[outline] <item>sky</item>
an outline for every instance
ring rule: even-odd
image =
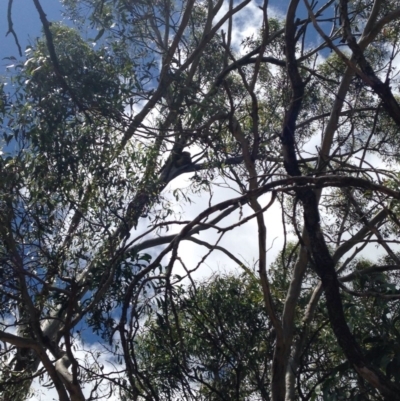
[[[39,16],[31,0],[14,0],[12,16],[15,30],[23,52],[29,44],[34,43],[36,38],[41,35],[41,26]],[[220,245],[233,249],[244,249],[243,255],[239,252],[237,257],[250,266],[254,266],[257,258],[257,247],[254,235],[256,231],[256,224],[253,220],[242,227],[239,235],[230,233],[223,238]],[[0,76],[5,70],[6,66],[13,64],[13,60],[4,58],[13,57],[19,59],[18,49],[11,34],[5,37],[8,29],[7,18],[7,0],[0,0],[0,31],[3,36],[0,47]],[[236,32],[234,39],[238,45],[243,38],[260,26],[261,12],[255,2],[249,5],[246,19],[241,22],[242,29]],[[205,262],[197,278],[209,275],[213,271],[227,272],[232,268],[232,262],[225,256],[219,252],[214,252]],[[191,268],[195,267],[198,261],[209,251],[187,241],[181,245],[179,253],[187,267]],[[278,208],[273,207],[272,212],[266,214],[268,225],[268,247],[275,241],[275,245],[281,245],[281,240],[275,238],[282,238],[282,228],[280,223],[280,212]],[[78,357],[84,358],[92,353],[101,352],[101,360],[106,372],[114,368],[115,360],[107,359],[109,354],[104,353],[100,343],[91,341],[87,344],[77,343],[77,348],[83,350],[77,352]],[[184,205],[185,218],[190,219],[196,217],[198,213],[208,206],[208,196],[202,197],[192,196],[192,205]],[[58,21],[62,19],[60,2],[53,0],[41,0],[41,4],[50,21]],[[57,399],[56,391],[46,388],[36,380],[33,385],[36,394],[31,397],[30,401]],[[189,185],[189,175],[179,177],[170,184],[166,191],[171,197],[171,192],[176,188],[184,188]],[[232,195],[232,191],[225,189],[220,189],[214,192],[213,202],[217,203]],[[279,1],[273,0],[271,4],[273,13],[281,12],[285,1]],[[211,241],[217,238],[216,232],[199,235],[198,239],[205,239]],[[238,220],[238,212],[224,223],[228,225]],[[147,223],[142,221],[139,231],[145,229]],[[269,257],[271,261],[276,257],[273,251]],[[248,213],[248,208],[244,208],[244,216]],[[183,273],[183,269],[179,269],[175,273]],[[181,211],[178,204],[175,211]],[[90,389],[86,388],[87,396]]]
[[[41,36],[41,26],[39,17],[32,0],[13,0],[13,14],[14,29],[20,42],[23,52],[29,44],[34,43],[36,37]],[[230,249],[243,250],[243,252],[235,255],[250,267],[255,266],[258,255],[257,239],[255,235],[257,231],[255,219],[247,223],[237,232],[229,232],[222,240],[220,244]],[[267,255],[268,263],[274,260],[283,243],[283,237],[280,208],[275,204],[265,215],[267,226],[267,248],[272,248]],[[2,31],[3,39],[0,46],[0,76],[7,66],[13,63],[5,57],[14,57],[19,58],[17,46],[12,35],[4,36],[7,32],[7,0],[0,0],[0,32]],[[247,7],[248,12],[242,22],[240,31],[236,31],[233,39],[238,45],[243,38],[260,26],[261,13],[255,1]],[[214,252],[205,262],[204,266],[198,274],[197,278],[210,274],[214,271],[226,272],[232,268],[232,261],[219,252]],[[194,268],[198,261],[209,251],[187,241],[180,248],[179,253],[188,268]],[[175,204],[176,212],[184,211],[186,220],[193,219],[201,211],[208,207],[209,197],[192,196],[193,203],[181,209],[181,205]],[[60,1],[54,0],[41,0],[41,4],[50,21],[58,21],[62,20]],[[42,385],[36,381],[33,386],[38,392],[30,401],[57,399],[54,390],[43,389]],[[174,180],[168,187],[166,191],[167,196],[171,196],[172,191],[177,188],[185,188],[190,184],[189,175],[183,175]],[[287,0],[272,0],[270,6],[272,15],[285,15]],[[87,344],[78,343],[78,348],[87,348],[90,352],[79,351],[78,354],[83,358],[93,352],[102,352],[101,346],[95,343]],[[212,200],[214,204],[232,196],[232,190],[226,189],[217,189]],[[211,243],[218,238],[216,232],[199,234],[199,239],[204,239]],[[104,356],[102,362],[106,371],[113,368],[115,361],[109,360]],[[239,210],[222,224],[226,226],[237,221]],[[146,223],[144,220],[139,228],[139,232],[145,229]],[[304,17],[306,11],[302,9],[299,14],[300,18]],[[265,205],[268,201],[270,196],[265,196],[262,200]],[[249,208],[245,207],[243,211],[244,215],[249,214]],[[311,32],[308,40],[314,40]],[[179,269],[174,273],[182,273]]]
[[[38,13],[32,0],[13,0],[12,17],[14,28],[21,46],[23,53],[29,43],[33,43],[36,38],[41,35],[41,25]],[[8,30],[7,14],[8,0],[0,0],[0,34],[4,38],[1,42],[0,49],[1,70],[9,63],[2,59],[5,57],[14,57],[19,58],[18,49],[11,34],[5,36]],[[40,0],[42,7],[47,15],[48,21],[59,21],[63,20],[62,13],[62,6],[58,0]],[[284,15],[286,11],[288,0],[269,0],[269,9],[276,13]],[[298,11],[297,17],[301,19],[307,15],[307,11],[301,1]],[[313,41],[315,38],[315,33],[311,30],[306,40]],[[260,0],[254,0],[248,7],[258,7]],[[243,33],[252,27],[243,25]],[[67,19],[63,21],[67,24]]]
[[[32,0],[13,0],[13,4],[12,17],[14,25],[14,29],[18,37],[23,52],[29,44],[34,43],[36,37],[41,36],[41,25],[39,17]],[[247,37],[258,28],[261,24],[262,13],[258,6],[259,1],[253,1],[246,7],[247,13],[240,12],[242,21],[236,21],[235,25],[239,25],[242,29],[236,30],[233,36],[233,42],[239,45],[243,38]],[[19,59],[18,50],[13,37],[10,33],[4,40],[0,46],[1,72],[9,65],[13,64],[13,60],[3,59],[6,57],[15,57]],[[41,0],[41,5],[48,17],[49,21],[59,21],[63,19],[62,14],[62,7],[59,1],[51,0]],[[193,204],[189,206],[185,206],[185,214],[194,218],[208,203],[208,198],[197,198],[193,197]],[[287,0],[273,0],[269,2],[270,15],[283,17],[286,10]],[[7,18],[7,0],[1,0],[0,5],[0,27],[3,27],[3,35],[5,35],[8,29]],[[275,210],[271,214],[275,216],[279,216],[277,223],[269,224],[270,230],[271,243],[275,238],[280,236],[281,232],[280,223],[280,214]],[[181,188],[189,185],[189,176],[181,176],[174,180],[169,187],[171,191],[176,188]],[[244,235],[243,239],[237,236],[229,239],[223,239],[221,245],[226,244],[228,240],[231,247],[236,241],[238,246],[251,241],[251,237]],[[187,242],[184,247],[185,251],[188,255],[199,254],[199,247]],[[219,190],[214,196],[213,202],[224,200],[228,195],[227,191]],[[228,261],[225,256],[218,254],[221,258],[218,262],[222,270]],[[249,232],[254,230],[253,221],[248,224]],[[243,258],[250,262],[253,257],[247,258],[244,254]],[[253,248],[249,242],[247,249]],[[228,2],[223,8],[226,12]],[[276,254],[274,251],[272,257],[275,258]],[[145,221],[142,225],[144,230],[145,225]],[[300,10],[302,15],[305,10]],[[64,24],[69,22],[64,19]],[[213,260],[209,263],[217,262]]]
[[[257,238],[255,234],[258,230],[254,219],[244,225],[240,230],[228,232],[221,241],[220,245],[237,252],[236,256],[251,268],[255,267],[258,256]],[[13,16],[14,28],[23,50],[41,34],[41,26],[39,17],[32,0],[13,0]],[[267,227],[267,248],[270,248],[267,256],[268,264],[272,262],[282,248],[283,238],[283,231],[281,221],[281,211],[276,202],[265,215]],[[8,0],[0,0],[0,31],[3,36],[0,46],[0,77],[7,66],[14,63],[5,57],[19,57],[17,47],[11,34],[5,37],[8,29],[7,22],[7,6]],[[260,26],[261,13],[255,0],[247,6],[246,16],[240,25],[242,29],[234,32],[233,40],[238,44]],[[223,273],[237,267],[222,252],[213,252],[195,276],[198,279],[217,271]],[[92,341],[85,344],[79,341],[76,345],[78,349],[77,356],[83,359],[97,352],[101,353],[100,361],[104,366],[105,372],[110,371],[114,368],[116,361],[110,358],[108,353],[103,352],[102,344]],[[195,268],[197,264],[209,251],[186,240],[179,248],[179,255],[189,269]],[[185,220],[190,220],[194,218],[210,204],[208,196],[195,196],[191,196],[192,203],[183,205],[175,203],[174,209],[177,213],[184,212]],[[60,2],[56,0],[40,0],[50,22],[62,20],[61,7]],[[37,393],[28,401],[48,401],[57,398],[56,392],[52,389],[45,388],[36,380],[33,386]],[[190,185],[190,175],[182,175],[169,184],[165,192],[166,196],[172,197],[173,190],[177,188],[184,189]],[[271,0],[270,5],[271,15],[283,17],[287,6],[288,0]],[[232,190],[219,188],[214,193],[212,201],[214,204],[236,195]],[[199,234],[198,238],[211,243],[217,239],[218,235],[215,231]],[[223,222],[222,226],[228,226],[238,220],[239,210]],[[311,28],[307,38],[311,43],[318,40]],[[137,236],[146,229],[147,221],[142,221],[136,234]],[[264,205],[269,202],[269,195],[265,195],[261,200]],[[306,14],[303,7],[298,16],[302,19]],[[313,152],[317,142],[307,144]],[[247,216],[250,212],[248,207],[244,207],[243,214]],[[173,273],[181,274],[185,271],[179,267]],[[110,401],[115,401],[118,397],[111,397]],[[86,388],[85,393],[89,394],[90,389]],[[166,257],[163,263],[169,263]]]
[[[12,17],[14,28],[22,49],[22,53],[26,49],[27,45],[34,42],[35,38],[41,35],[41,25],[38,13],[32,0],[13,0]],[[8,29],[7,14],[8,4],[8,0],[0,0],[0,33],[2,37],[0,48],[0,56],[2,68],[10,63],[2,59],[5,57],[14,57],[19,58],[18,49],[15,43],[14,37],[10,34],[6,36]],[[42,6],[46,13],[49,20],[62,20],[60,1],[50,0],[41,0]]]

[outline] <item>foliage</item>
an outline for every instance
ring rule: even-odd
[[[0,155],[0,307],[1,398],[18,401],[27,400],[33,384],[50,389],[60,401],[111,398],[146,400],[400,400],[399,307],[399,155],[400,106],[398,100],[399,4],[370,0],[311,3],[290,0],[286,15],[276,13],[264,2],[137,0],[62,0],[63,12],[68,24],[48,21],[40,0],[33,0],[43,32],[18,60],[14,58],[0,85],[0,117],[2,148]],[[18,39],[13,23],[13,2],[9,0],[8,32]],[[215,268],[221,255],[232,274],[218,275]],[[272,243],[271,235],[277,228],[282,231]]]
[[[149,387],[161,399],[174,399],[186,393],[186,398],[200,399],[244,399],[258,397],[258,392],[268,394],[268,365],[272,355],[273,334],[263,306],[262,294],[257,281],[245,274],[239,276],[214,276],[209,281],[192,285],[187,288],[180,286],[173,291],[171,297],[160,300],[160,306],[147,319],[140,334],[136,338],[136,346],[131,350],[142,379],[142,387]]]

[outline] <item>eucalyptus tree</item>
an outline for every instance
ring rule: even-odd
[[[357,334],[342,300],[361,306],[364,298],[384,300],[387,305],[397,305],[396,272],[400,265],[396,249],[398,229],[398,168],[400,111],[396,93],[400,6],[397,1],[369,0],[310,2],[306,0],[290,0],[285,15],[272,15],[267,0],[256,5],[249,0],[238,1],[64,0],[62,4],[70,25],[48,20],[39,0],[33,0],[44,34],[29,47],[2,91],[1,106],[4,147],[0,162],[2,173],[0,181],[1,212],[0,217],[1,287],[2,399],[26,400],[33,379],[54,388],[60,401],[101,398],[118,389],[136,399],[145,391],[145,399],[157,399],[148,382],[138,386],[138,371],[135,363],[136,339],[146,317],[169,299],[177,281],[191,280],[193,272],[181,255],[188,240],[208,251],[195,262],[195,270],[201,269],[209,255],[222,251],[238,269],[248,268],[238,258],[242,250],[226,249],[219,241],[239,235],[246,223],[255,221],[256,264],[265,310],[273,331],[273,350],[261,399],[292,400],[304,397],[295,382],[310,373],[303,370],[304,354],[310,351],[329,357],[329,353],[307,347],[307,336],[320,315],[329,321],[329,336],[343,352],[354,378],[352,389],[367,389],[373,398],[399,400],[399,378],[387,370],[399,358],[395,346],[387,354],[391,361],[384,366],[368,356],[369,346],[360,341],[372,330],[370,325],[356,327],[366,335]],[[280,265],[287,284],[277,293],[267,265],[267,211],[273,207],[280,207],[284,232],[283,253],[290,233],[299,241],[290,256],[291,270],[285,258]],[[177,206],[193,192],[210,197],[209,204],[194,219],[178,218]],[[367,245],[377,243],[384,252],[386,262],[357,271],[355,258]],[[103,339],[104,353],[123,364],[105,371],[98,354],[76,349],[95,334]],[[175,190],[176,201],[168,193],[168,185],[184,173],[191,177],[190,194]],[[354,279],[386,271],[385,285],[359,286]],[[250,9],[253,13],[253,34],[238,41]],[[230,188],[222,202],[214,203],[212,194],[222,186]],[[17,38],[12,19],[13,1],[9,0],[9,32]],[[300,309],[301,293],[309,291],[308,305]]]
[[[131,357],[134,364],[135,388],[127,388],[121,394],[126,399],[133,399],[135,394],[143,400],[150,391],[152,399],[171,400],[178,398],[185,400],[262,400],[269,399],[270,380],[269,371],[272,358],[274,331],[263,304],[263,297],[258,278],[250,269],[238,275],[228,274],[218,274],[199,282],[192,281],[189,286],[175,285],[167,298],[158,298],[158,308],[151,311],[135,335],[136,341]],[[316,307],[315,318],[306,332],[299,330],[295,335],[296,342],[304,341],[295,378],[298,399],[351,400],[380,400],[379,396],[367,384],[360,382],[336,341],[330,328],[326,308],[321,304]],[[397,344],[399,336],[399,306],[396,302],[379,299],[364,298],[358,303],[347,294],[343,298],[345,314],[357,340],[365,345],[367,357],[384,370],[389,377],[399,380],[399,357]],[[357,290],[370,291],[379,287],[385,291],[391,286],[390,279],[384,269],[385,260],[380,261],[381,272],[369,261],[358,259],[353,262],[354,272],[342,278],[343,283],[352,280]],[[290,252],[294,249],[294,244],[289,244],[287,252],[279,257],[271,266],[270,276],[273,294],[278,310],[282,311],[291,273],[295,264],[289,261]],[[310,289],[303,289],[300,295],[297,308],[303,310],[310,300]],[[315,273],[310,268],[306,274],[309,283],[318,281]],[[282,268],[282,258],[287,265],[286,273]],[[373,274],[365,274],[369,269],[376,269]]]
[[[136,385],[134,389],[125,390],[124,395],[127,399],[133,398],[136,391],[140,399],[144,399],[149,391],[154,399],[172,400],[178,398],[189,400],[261,399],[268,397],[269,389],[268,371],[273,349],[273,331],[263,306],[263,298],[257,278],[248,274],[235,275],[216,275],[199,284],[194,282],[189,286],[175,285],[168,300],[159,299],[160,308],[150,313],[137,336],[135,351],[130,355],[134,362]]]

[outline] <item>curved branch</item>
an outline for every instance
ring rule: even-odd
[[[355,279],[364,275],[366,275],[385,272],[390,271],[395,271],[400,270],[400,266],[398,265],[377,265],[371,267],[360,270],[357,270],[345,276],[338,278],[342,282],[346,282],[351,281]]]
[[[0,340],[7,343],[11,344],[20,348],[28,348],[36,350],[40,346],[38,342],[34,340],[29,339],[29,338],[22,337],[9,333],[2,331],[0,331]]]
[[[340,285],[335,268],[335,262],[331,255],[324,239],[320,224],[319,210],[314,192],[308,189],[303,189],[296,192],[302,202],[304,210],[305,227],[310,238],[310,246],[315,270],[321,280],[325,295],[329,319],[333,330],[339,344],[347,358],[359,375],[380,391],[386,398],[394,400],[400,400],[400,387],[386,378],[381,372],[369,364],[355,338],[348,327],[344,313],[340,292]]]
[[[81,388],[79,384],[75,382],[73,376],[68,370],[68,368],[71,364],[71,363],[67,355],[63,355],[62,357],[58,359],[55,363],[55,369],[57,372],[68,391],[71,396],[71,400],[76,401],[84,401],[86,400],[84,396]]]
[[[193,237],[189,237],[185,239],[187,240],[197,244],[205,247],[211,250],[212,249],[218,250],[220,251],[226,255],[235,262],[235,263],[246,271],[248,271],[247,267],[237,258],[230,252],[228,250],[221,246],[217,245],[212,245],[205,241],[203,241]]]
[[[35,6],[38,12],[40,19],[42,23],[43,29],[46,39],[47,46],[54,71],[62,87],[66,92],[70,94],[72,100],[78,107],[80,111],[84,113],[90,122],[90,117],[85,113],[86,109],[84,106],[76,96],[74,92],[68,84],[62,71],[61,67],[59,63],[54,44],[53,37],[50,28],[50,23],[47,19],[46,13],[44,11],[39,0],[33,0]]]
[[[22,56],[22,50],[17,36],[15,31],[13,27],[12,14],[12,6],[13,0],[8,0],[7,16],[8,24],[8,30],[6,34],[6,36],[10,34],[14,37],[15,42],[18,49],[18,51],[21,58]]]

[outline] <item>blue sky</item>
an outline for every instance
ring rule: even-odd
[[[13,0],[13,15],[14,29],[17,35],[21,45],[22,51],[24,51],[28,44],[34,43],[35,39],[41,35],[41,25],[39,17],[32,0]],[[12,56],[19,59],[18,49],[12,35],[5,36],[8,29],[7,16],[7,10],[8,0],[0,0],[0,27],[3,39],[0,43],[0,58],[1,62],[0,75],[5,71],[5,67],[13,62],[3,58]],[[61,10],[62,8],[60,1],[54,0],[40,0],[43,8],[47,15],[49,21],[58,21],[62,20]],[[253,245],[252,237],[250,236],[239,236],[234,240],[238,243],[230,242],[234,249],[240,249],[245,243],[248,253],[245,259],[249,260],[249,265],[253,264],[251,256],[257,252],[251,252]],[[180,252],[190,260],[197,256],[200,251],[189,244],[185,244],[185,246]],[[288,0],[270,0],[270,6],[284,15],[288,2]],[[194,218],[203,206],[201,202],[205,203],[204,207],[208,206],[208,198],[202,199],[198,198],[193,206],[191,210]],[[280,235],[281,230],[279,225],[272,225],[272,229],[269,235],[268,242],[273,244],[276,236]],[[95,343],[98,338],[94,334],[83,332],[84,339],[88,343],[88,347]],[[173,183],[176,188],[185,187],[187,184],[185,176]],[[223,200],[226,195],[223,191],[218,191],[214,196],[213,201]],[[299,10],[299,18],[304,18],[306,14],[303,5]],[[215,264],[224,267],[223,259],[217,254],[217,259],[222,261]],[[249,225],[249,232],[253,232],[257,228]],[[275,209],[275,215],[280,218],[280,211]],[[82,322],[78,329],[83,329],[86,323]],[[259,4],[261,0],[253,0],[255,4]],[[45,394],[43,399],[48,399],[49,395]],[[313,39],[312,32],[308,38]],[[243,31],[249,27],[243,26]],[[213,260],[208,264],[213,265]]]
[[[32,0],[13,0],[12,18],[14,25],[14,29],[17,35],[23,52],[29,43],[33,42],[35,38],[41,35],[41,26],[38,14]],[[6,38],[5,36],[8,30],[7,14],[8,4],[8,0],[0,0],[0,20],[1,34],[2,38],[0,48],[0,54],[2,69],[10,63],[3,58],[12,56],[19,58],[18,50],[13,37],[10,33]],[[51,0],[41,0],[42,6],[46,13],[49,20],[61,20],[61,5],[59,1]]]
[[[27,45],[35,40],[35,38],[41,35],[41,25],[37,11],[32,0],[13,0],[13,4],[12,17],[14,25],[14,29],[17,35],[21,45],[22,51],[24,51]],[[10,64],[8,60],[4,60],[4,57],[14,56],[19,59],[18,50],[13,37],[10,33],[6,38],[5,36],[8,29],[7,14],[8,0],[0,0],[0,26],[3,39],[0,46],[0,55],[2,71],[6,65]],[[59,21],[63,19],[61,13],[62,7],[60,1],[54,0],[41,0],[41,4],[50,21]],[[288,2],[287,0],[273,0],[269,2],[270,7],[274,8],[283,13],[285,12]],[[303,6],[300,10],[300,18],[305,17],[305,11]]]

